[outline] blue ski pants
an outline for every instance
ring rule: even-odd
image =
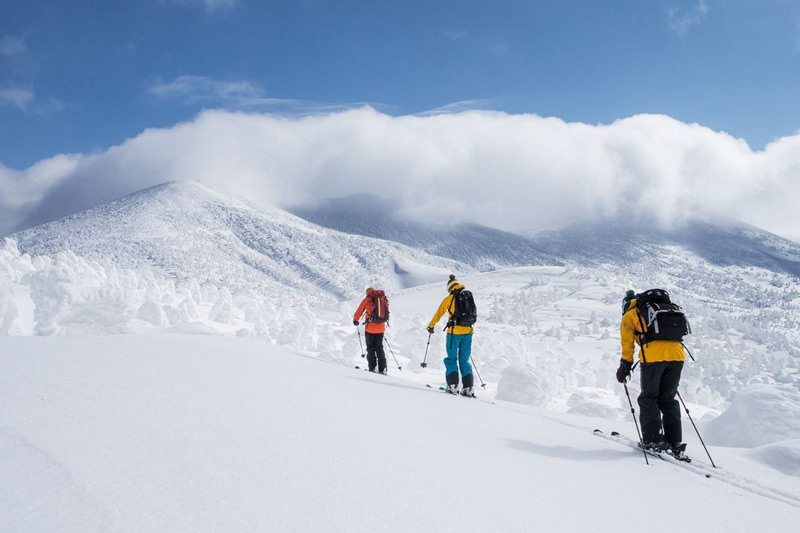
[[[470,363],[471,347],[473,333],[463,334],[454,334],[448,333],[446,339],[446,346],[447,356],[444,360],[446,376],[459,371],[463,377],[472,374],[472,367]]]

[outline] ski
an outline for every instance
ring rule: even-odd
[[[438,385],[430,384],[426,384],[426,388],[437,391],[454,396],[464,397],[478,400],[485,403],[496,405],[494,401],[482,398],[478,398],[476,395],[470,396],[464,396],[459,392],[455,393],[451,393],[447,391],[446,387]]]
[[[359,366],[360,365],[356,365],[355,364],[354,369],[358,370],[362,370],[368,372],[374,373],[380,375],[387,375],[389,374],[385,374],[375,371],[370,371],[368,368]]]
[[[651,457],[657,458],[663,461],[677,465],[683,466],[695,471],[696,473],[703,474],[706,478],[710,478],[711,474],[706,467],[692,462],[690,458],[682,459],[677,458],[669,454],[645,449],[644,453]],[[625,436],[615,431],[610,432],[610,434],[596,428],[593,432],[594,435],[629,447],[641,453],[642,449],[638,441]]]

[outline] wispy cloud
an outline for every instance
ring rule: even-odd
[[[58,111],[64,108],[64,104],[60,100],[53,98],[39,98],[31,87],[7,85],[0,88],[0,107],[10,107],[22,112],[34,115],[45,116]]]
[[[509,54],[511,50],[511,45],[508,43],[494,43],[487,46],[487,51],[492,55],[498,57],[503,57]]]
[[[226,107],[250,108],[264,106],[282,105],[292,102],[292,100],[265,97],[265,91],[259,85],[248,81],[236,81],[218,80],[207,77],[185,75],[180,76],[169,82],[158,81],[147,88],[145,92],[157,98],[179,100],[188,104],[203,104],[220,105]]]
[[[465,30],[448,30],[443,32],[444,38],[450,41],[458,41],[464,39],[467,35],[468,32]]]
[[[669,30],[680,36],[686,35],[690,29],[699,25],[705,20],[710,10],[710,8],[705,0],[699,0],[695,5],[687,9],[677,8],[671,8],[667,10]]]
[[[494,106],[494,102],[487,99],[470,99],[447,104],[434,109],[424,111],[416,114],[419,116],[432,116],[446,114],[452,114],[471,110],[484,109],[482,110],[490,109]]]
[[[27,51],[27,47],[24,36],[14,36],[8,35],[0,39],[0,55],[10,57],[24,55]]]
[[[181,5],[204,7],[208,12],[220,11],[230,9],[236,6],[240,3],[240,0],[161,0],[163,3]]]
[[[0,90],[0,106],[13,107],[24,112],[30,110],[35,100],[35,95],[34,91],[28,88],[16,87],[2,87]]]

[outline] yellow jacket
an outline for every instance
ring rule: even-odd
[[[428,327],[434,328],[446,311],[448,314],[451,319],[455,309],[454,306],[454,295],[451,293],[444,298],[430,322]],[[446,330],[449,332],[458,335],[465,334],[473,333],[473,328],[468,326],[455,326]],[[453,287],[453,290],[465,289],[465,285],[458,284]]]
[[[620,334],[622,350],[621,358],[632,363],[635,350],[635,343],[641,345],[641,339],[638,334],[647,330],[644,320],[640,320],[636,307],[636,301],[634,298],[623,316],[620,326]],[[640,348],[639,355],[640,362],[646,363],[668,361],[685,361],[683,345],[677,341],[655,340]]]

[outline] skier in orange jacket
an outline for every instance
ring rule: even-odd
[[[358,307],[353,318],[353,324],[358,327],[361,317],[366,315],[365,324],[365,335],[367,354],[368,368],[370,372],[376,372],[376,366],[378,373],[387,374],[387,365],[383,345],[384,336],[388,314],[388,302],[383,291],[369,287],[366,291],[366,295]]]

